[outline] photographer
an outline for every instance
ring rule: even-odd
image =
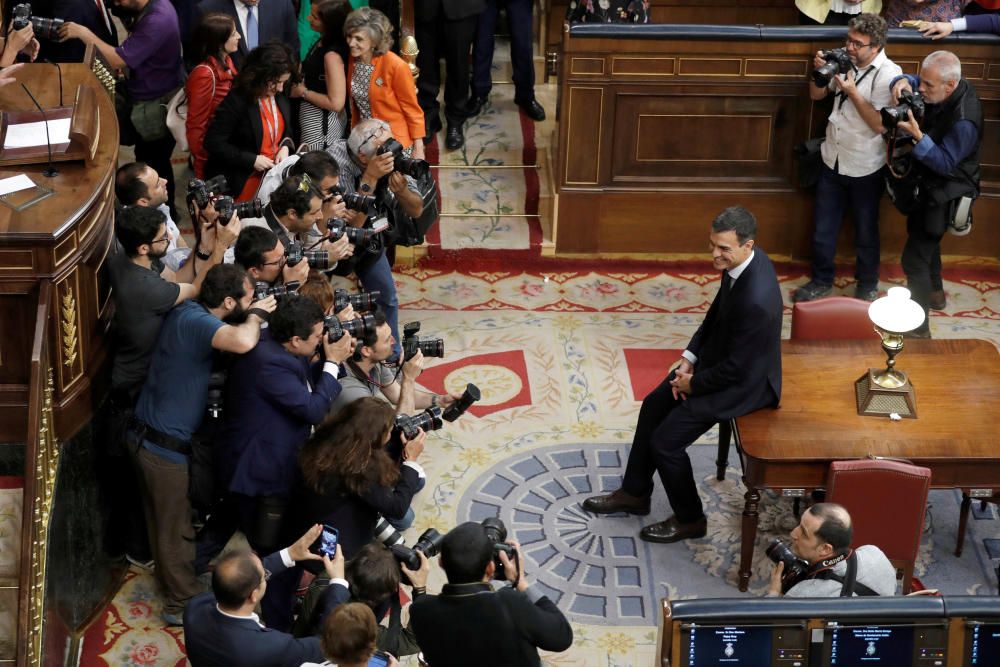
[[[218,264],[206,272],[197,301],[182,302],[170,312],[164,321],[152,355],[148,373],[137,401],[134,421],[128,435],[129,449],[141,473],[143,501],[157,575],[164,590],[163,618],[168,624],[179,625],[181,612],[186,601],[201,591],[195,576],[195,550],[191,503],[189,499],[189,458],[192,452],[191,442],[204,417],[215,350],[243,354],[253,349],[258,343],[261,325],[277,304],[272,296],[253,303],[253,285],[242,268],[229,264]]]
[[[394,138],[388,123],[377,119],[369,119],[356,123],[347,140],[334,143],[329,150],[341,169],[340,188],[345,194],[356,193],[375,197],[379,213],[377,220],[383,220],[397,233],[404,229],[425,229],[437,218],[436,191],[433,179],[429,176],[417,180],[410,176],[394,171],[394,154],[390,152],[378,154],[379,147]],[[344,270],[350,268],[357,274],[364,289],[380,291],[379,305],[385,314],[393,335],[398,341],[398,299],[389,261],[386,256],[386,234],[379,234],[376,241],[356,250],[354,262],[345,264]],[[354,212],[346,218],[350,226],[364,227],[369,216],[364,212]],[[398,357],[400,348],[397,342],[393,348],[393,358]],[[339,269],[338,275],[347,275]]]
[[[167,189],[167,181],[152,168],[142,162],[132,162],[122,166],[117,170],[115,180],[115,194],[118,201],[123,207],[138,206],[155,208],[164,214],[171,239],[162,258],[164,265],[176,274],[189,257],[190,251],[176,223],[171,217],[170,209],[166,204],[168,198]]]
[[[855,226],[856,265],[855,298],[873,301],[878,293],[880,246],[878,223],[879,204],[884,188],[882,169],[885,164],[885,144],[881,136],[883,129],[879,111],[891,102],[885,84],[901,73],[900,67],[887,58],[884,50],[887,32],[886,22],[878,15],[865,13],[850,20],[844,50],[816,53],[813,66],[818,69],[828,66],[829,59],[838,64],[828,85],[820,85],[826,80],[815,73],[809,88],[811,100],[820,100],[832,93],[835,97],[821,149],[823,163],[816,188],[811,281],[793,292],[793,302],[810,301],[831,294],[834,275],[837,239],[845,213],[849,207]]]
[[[330,154],[322,150],[314,150],[301,154],[293,154],[267,172],[257,193],[257,200],[263,205],[268,205],[272,193],[289,177],[306,175],[310,178],[314,187],[320,192],[323,199],[323,218],[346,218],[349,212],[341,201],[339,187],[341,171],[339,165]]]
[[[774,565],[767,596],[807,597],[892,596],[896,590],[896,569],[877,546],[867,545],[851,550],[852,534],[851,518],[845,507],[832,503],[817,503],[802,513],[799,524],[791,533],[793,556],[802,560],[796,564],[802,572],[787,572],[784,558]]]
[[[309,264],[304,260],[293,266],[287,264],[286,247],[274,232],[262,227],[248,227],[241,231],[235,245],[234,254],[235,263],[245,268],[252,281],[265,283],[269,285],[284,284],[295,282],[302,283],[308,278]]]
[[[423,595],[414,600],[410,612],[412,626],[427,663],[435,667],[475,665],[480,666],[541,665],[537,650],[563,651],[571,647],[573,634],[567,619],[551,600],[527,581],[524,570],[524,558],[520,546],[514,541],[507,542],[513,547],[516,557],[513,563],[505,551],[498,552],[506,580],[513,583],[494,592],[491,582],[495,573],[495,545],[482,524],[467,522],[456,527],[445,536],[441,546],[440,563],[449,580],[439,595]]]
[[[377,639],[383,629],[378,623],[375,615],[370,608],[360,603],[348,603],[336,608],[327,618],[324,624],[321,640],[324,653],[328,657],[328,661],[321,663],[305,663],[300,667],[367,667],[373,664],[370,660],[376,655]],[[399,663],[391,653],[387,655],[383,653],[380,657],[383,657],[388,667],[398,667]]]
[[[38,55],[40,47],[38,40],[34,36],[33,27],[30,21],[23,28],[15,29],[11,22],[9,17],[5,17],[7,26],[4,37],[0,38],[0,67],[5,68],[15,63],[19,55],[25,55],[30,61],[34,62]],[[7,75],[11,74],[14,70],[10,70]]]
[[[270,577],[292,570],[298,562],[320,561],[331,583],[320,600],[320,616],[325,616],[348,599],[348,584],[344,577],[344,558],[339,547],[334,559],[311,552],[310,547],[319,537],[323,527],[315,525],[289,547],[262,559],[248,549],[230,551],[219,558],[212,575],[212,591],[201,594],[191,600],[184,612],[184,639],[187,656],[192,667],[272,667],[276,665],[297,667],[307,661],[323,661],[323,652],[319,637],[297,638],[264,626],[255,612],[257,606],[266,594]]]
[[[981,104],[975,90],[961,75],[961,63],[955,55],[946,51],[935,51],[923,60],[920,78],[906,75],[891,81],[893,100],[917,87],[927,106],[923,119],[915,119],[912,110],[907,109],[907,118],[898,122],[897,128],[912,136],[911,172],[902,179],[890,182],[891,194],[898,209],[907,216],[907,241],[903,250],[901,261],[913,299],[920,304],[926,315],[932,301],[943,299],[943,293],[938,295],[941,263],[940,242],[946,230],[961,234],[968,233],[971,224],[971,205],[978,196],[980,179],[979,145],[982,134],[983,114]],[[929,318],[925,317],[923,325],[909,335],[930,337]]]
[[[257,552],[268,553],[277,547],[284,511],[295,481],[298,452],[313,427],[323,421],[333,399],[340,391],[338,365],[352,353],[352,343],[350,335],[332,343],[323,331],[324,312],[313,300],[289,294],[281,299],[268,321],[268,332],[253,350],[237,358],[229,369],[226,387],[225,421],[220,435],[218,464],[226,470],[221,474],[228,482],[229,502],[237,518],[238,528],[246,535],[248,543]],[[324,351],[322,360],[309,364],[318,349]]]

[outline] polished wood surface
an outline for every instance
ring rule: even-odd
[[[85,64],[62,64],[62,77],[68,102],[81,85],[99,119],[100,129],[90,165],[81,161],[57,164],[59,174],[53,178],[43,177],[44,164],[0,167],[0,178],[25,173],[38,185],[54,190],[54,194],[20,212],[0,203],[0,332],[0,442],[24,442],[28,421],[31,345],[40,281],[50,281],[53,289],[50,311],[49,344],[55,383],[54,390],[55,433],[61,440],[70,437],[91,416],[94,382],[100,382],[106,353],[105,333],[110,312],[110,287],[100,272],[113,236],[113,177],[117,162],[119,136],[112,98]],[[27,65],[16,74],[17,83],[0,88],[0,108],[8,112],[28,111],[35,107],[18,83],[25,81],[44,109],[59,106],[59,73],[53,65],[41,63]]]
[[[897,359],[897,369],[906,372],[915,390],[919,418],[897,420],[857,415],[854,382],[870,368],[885,368],[885,357],[874,333],[871,341],[782,341],[782,400],[779,409],[759,411],[736,419],[736,434],[747,488],[740,570],[740,590],[746,590],[756,534],[757,508],[761,488],[791,490],[793,495],[803,495],[810,490],[824,486],[830,461],[870,456],[903,458],[931,469],[933,488],[1000,489],[1000,449],[997,445],[995,415],[1000,414],[1000,357],[994,344],[979,340],[907,340]]]
[[[808,77],[814,52],[842,44],[844,29],[826,28],[731,26],[626,26],[576,25],[564,36],[560,74],[560,117],[557,156],[558,201],[555,234],[556,253],[684,253],[704,251],[708,224],[726,205],[741,204],[753,211],[760,222],[759,242],[771,254],[806,260],[811,252],[813,191],[799,187],[792,147],[814,136],[822,136],[830,102],[814,104],[809,98]],[[963,61],[963,75],[975,85],[983,102],[985,119],[982,146],[982,195],[973,207],[978,226],[967,237],[946,236],[941,247],[945,254],[1000,257],[1000,226],[982,223],[1000,215],[1000,41],[993,35],[931,42],[904,30],[891,31],[887,54],[907,72],[916,72],[923,57],[938,48],[953,50]],[[905,221],[884,196],[880,222],[883,258],[899,254],[906,240]],[[848,219],[840,234],[842,258],[853,261],[853,227]]]

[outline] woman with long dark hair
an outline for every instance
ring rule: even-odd
[[[326,150],[336,141],[344,137],[347,122],[345,109],[346,93],[346,60],[348,53],[346,41],[343,35],[344,22],[351,9],[349,0],[322,0],[312,6],[309,22],[313,29],[320,33],[321,37],[311,48],[302,63],[303,82],[292,87],[291,95],[302,100],[299,110],[300,143],[305,143],[315,150]]]
[[[230,193],[239,203],[254,198],[264,172],[285,159],[294,147],[290,103],[283,90],[297,66],[290,47],[272,40],[249,53],[234,81],[233,87],[219,106],[209,127],[204,143],[208,156],[204,175],[210,177],[221,174],[226,177]]]
[[[196,64],[189,75],[185,85],[188,104],[188,113],[186,121],[186,133],[194,172],[198,179],[205,178],[205,165],[208,157],[204,145],[205,134],[216,110],[231,89],[236,73],[236,69],[229,54],[237,52],[240,36],[233,18],[225,13],[213,12],[204,15],[195,28],[191,44]]]
[[[373,531],[379,514],[391,521],[400,521],[406,516],[413,497],[423,485],[424,472],[416,461],[424,447],[425,433],[421,433],[411,441],[403,441],[402,463],[394,459],[385,448],[392,434],[395,415],[394,407],[379,398],[365,397],[350,403],[316,431],[301,451],[299,461],[302,483],[289,515],[303,524],[322,523],[338,528],[340,545],[346,558],[350,558],[365,544],[373,539]]]

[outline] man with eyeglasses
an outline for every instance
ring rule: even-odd
[[[341,168],[340,187],[345,193],[357,193],[375,197],[379,212],[371,223],[373,228],[383,227],[394,232],[403,227],[413,225],[424,229],[437,218],[436,189],[432,178],[418,180],[394,170],[394,157],[392,153],[377,154],[378,149],[393,137],[389,124],[379,119],[368,119],[355,125],[347,140],[336,141],[329,150]],[[380,290],[378,305],[385,315],[395,341],[390,362],[397,360],[400,353],[398,318],[398,300],[389,262],[386,255],[386,234],[378,234],[374,241],[363,248],[357,248],[351,262],[342,262],[334,273],[345,275],[353,269],[365,290]],[[363,212],[348,211],[347,223],[355,227],[365,226],[369,221],[369,215]]]
[[[212,591],[198,595],[189,602],[184,612],[184,636],[187,655],[192,667],[228,667],[235,664],[244,667],[298,666],[307,662],[322,662],[324,658],[319,638],[314,636],[300,638],[265,627],[254,610],[265,595],[271,576],[293,568],[297,562],[310,560],[321,561],[331,584],[321,596],[317,613],[322,617],[350,598],[349,585],[346,579],[344,557],[338,545],[334,559],[314,553],[310,548],[320,537],[322,528],[318,523],[289,547],[262,559],[248,549],[237,549],[221,555],[212,574]]]
[[[845,213],[849,210],[855,225],[856,277],[855,298],[874,301],[878,294],[880,243],[878,223],[879,205],[884,188],[882,170],[886,162],[886,144],[882,137],[881,109],[892,104],[887,84],[901,73],[901,68],[887,57],[884,50],[887,32],[886,21],[875,14],[861,14],[849,21],[845,45],[854,69],[837,74],[827,87],[809,83],[810,99],[820,100],[831,94],[835,97],[821,149],[823,163],[816,188],[811,280],[793,292],[793,302],[811,301],[831,294],[834,276],[837,239]],[[816,69],[827,62],[818,51],[813,62]]]

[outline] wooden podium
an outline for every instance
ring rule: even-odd
[[[8,130],[13,125],[65,119],[70,118],[69,141],[51,144],[51,162],[60,162],[81,160],[91,165],[95,157],[101,126],[100,112],[94,87],[82,84],[77,86],[73,105],[47,109],[44,114],[37,110],[15,111],[0,111],[0,166],[46,163],[50,160],[48,143],[27,147],[5,148]]]

